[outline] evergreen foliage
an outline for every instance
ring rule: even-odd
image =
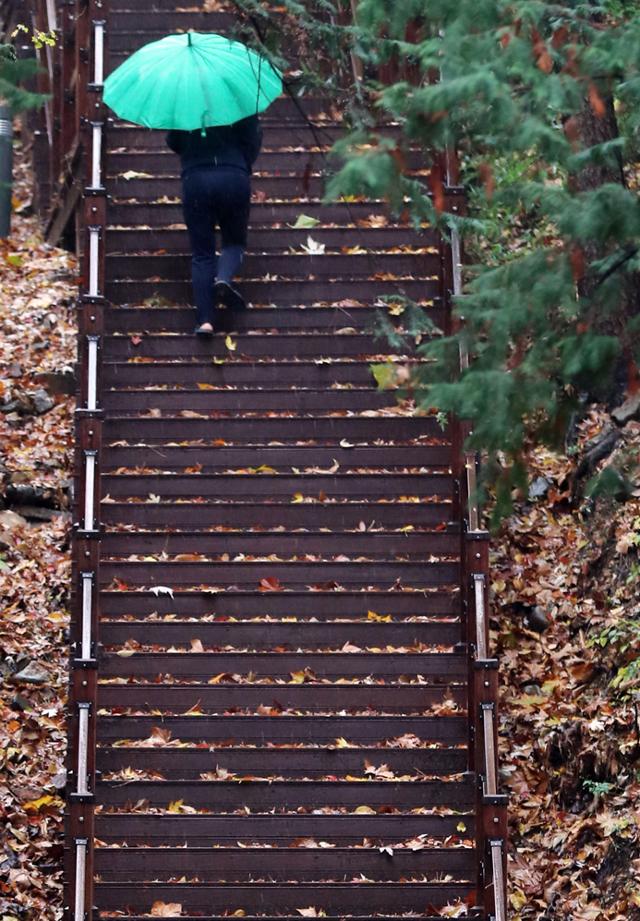
[[[24,86],[39,72],[39,66],[35,58],[18,58],[13,44],[0,42],[0,102],[9,106],[13,114],[42,105],[48,96],[28,90]],[[45,44],[55,44],[55,39],[49,34],[37,32],[31,38],[34,47],[38,48]],[[21,31],[28,32],[25,26],[19,26],[16,32]]]
[[[465,291],[454,309],[465,321],[453,335],[439,337],[423,347],[426,355],[438,360],[427,366],[428,404],[473,421],[468,447],[486,453],[485,478],[497,486],[496,520],[509,509],[514,485],[526,486],[526,449],[532,443],[565,444],[585,402],[604,399],[612,405],[640,386],[640,288],[638,284],[640,213],[637,191],[640,123],[640,3],[636,0],[568,0],[562,3],[532,0],[358,0],[354,20],[345,25],[348,3],[282,1],[296,27],[310,37],[305,70],[323,74],[322,51],[328,33],[334,36],[324,73],[348,72],[350,51],[363,60],[365,81],[346,107],[351,133],[335,147],[344,162],[328,186],[328,197],[363,194],[387,198],[396,214],[407,213],[417,227],[426,220],[462,236],[473,264],[467,266]],[[446,150],[458,151],[469,205],[465,216],[448,211],[441,165]],[[432,163],[431,199],[404,168],[406,148],[418,143]],[[400,122],[403,136],[397,146],[377,133],[371,117],[375,114]],[[463,343],[471,357],[469,369],[457,374],[459,346]],[[385,82],[375,80],[383,67],[388,71]]]

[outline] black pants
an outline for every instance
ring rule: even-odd
[[[249,174],[240,168],[233,167],[197,166],[189,169],[183,177],[183,210],[192,248],[192,282],[198,324],[215,321],[213,286],[216,279],[230,282],[239,268],[246,250],[251,191]],[[220,228],[222,243],[220,257],[216,256],[216,226]]]

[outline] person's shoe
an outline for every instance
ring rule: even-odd
[[[233,310],[241,310],[246,308],[246,303],[239,291],[226,281],[219,280],[214,283],[214,294],[218,303]]]
[[[194,330],[196,336],[199,336],[205,338],[209,338],[213,336],[215,331],[211,323],[206,322],[203,323]]]

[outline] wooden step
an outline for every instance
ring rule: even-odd
[[[136,618],[154,613],[186,616],[199,618],[214,613],[220,617],[252,617],[256,616],[312,618],[325,620],[343,617],[367,619],[368,611],[372,609],[379,614],[396,618],[433,615],[442,616],[459,613],[460,603],[459,594],[439,592],[436,588],[432,593],[416,592],[333,592],[328,589],[315,592],[264,592],[260,594],[229,590],[219,593],[193,593],[176,590],[173,597],[165,593],[102,590],[100,594],[100,609],[103,616],[114,617],[124,615]]]
[[[245,277],[238,280],[238,288],[248,304],[304,305],[312,306],[317,302],[348,300],[353,293],[353,283],[347,278],[329,279],[325,281],[301,277],[272,280],[265,278],[252,279]],[[171,280],[155,274],[151,263],[146,279],[113,278],[105,283],[105,296],[115,304],[133,304],[155,296],[177,304],[192,303],[192,291],[190,278],[186,274],[182,280]],[[391,280],[377,280],[372,277],[358,281],[358,297],[366,306],[384,297],[407,298],[417,301],[432,299],[440,294],[440,283],[432,277],[414,278],[395,278]]]
[[[102,368],[102,382],[104,387],[134,387],[153,382],[153,386],[160,387],[168,385],[187,387],[205,383],[221,387],[246,387],[258,385],[266,387],[304,386],[311,388],[320,386],[347,385],[355,387],[372,386],[375,382],[370,362],[349,358],[326,361],[311,358],[273,362],[265,361],[234,363],[228,360],[219,362],[190,360],[187,356],[184,360],[165,361],[152,358],[137,363],[133,358],[126,361],[104,361]],[[106,322],[111,332],[157,332],[146,319],[137,319],[143,312],[136,309],[118,308],[124,313],[121,325],[115,312],[109,311]],[[418,360],[403,360],[403,365],[417,372]],[[180,308],[179,326],[185,323],[185,314],[189,315],[191,309]],[[247,322],[254,323],[254,315],[264,313],[256,310],[255,314],[246,312]],[[163,319],[150,309],[149,316],[158,318],[158,325],[164,325]],[[360,446],[361,457],[365,446]]]
[[[262,622],[250,623],[168,623],[144,620],[137,622],[106,622],[101,625],[101,642],[106,646],[140,643],[144,645],[182,647],[189,650],[192,640],[197,639],[206,647],[258,647],[262,644],[284,650],[324,645],[330,637],[332,643],[340,646],[351,643],[359,647],[412,646],[420,644],[453,646],[462,639],[460,623],[410,623],[402,624],[368,623],[357,624],[297,623],[275,624]],[[342,707],[355,706],[346,699],[342,703]]]
[[[438,242],[433,230],[427,227],[419,234],[407,226],[390,224],[379,227],[357,226],[348,222],[341,226],[327,226],[319,225],[309,229],[296,229],[287,225],[278,227],[260,226],[257,222],[258,203],[252,206],[251,229],[248,242],[250,253],[278,252],[284,254],[292,247],[302,253],[302,246],[308,246],[309,237],[329,251],[336,251],[356,247],[377,251],[397,247],[427,248],[437,246]],[[150,250],[163,249],[172,252],[185,252],[187,247],[187,233],[182,214],[177,211],[177,206],[166,206],[174,209],[177,226],[170,229],[160,226],[144,228],[133,225],[128,229],[120,229],[116,226],[110,226],[105,236],[106,249],[108,253],[126,253],[143,244]],[[114,206],[109,211],[118,206],[120,215],[142,211],[142,205]],[[156,204],[149,208],[150,220],[155,217],[162,207]],[[140,154],[142,158],[154,155]],[[300,205],[299,214],[305,213]]]
[[[276,521],[278,526],[292,528],[309,527],[310,503],[292,503],[286,499],[280,502],[263,502],[223,503],[179,501],[180,503],[153,500],[148,503],[105,501],[100,506],[100,518],[107,527],[123,524],[144,526],[150,528],[172,525],[174,527],[231,528],[235,530],[258,529],[270,529]],[[369,501],[346,500],[338,504],[328,504],[320,502],[313,504],[313,520],[315,527],[336,530],[347,528],[371,527],[404,528],[433,526],[444,531],[453,513],[452,502],[446,500],[423,502],[402,501],[373,503]]]
[[[451,747],[443,743],[439,747],[415,749],[342,747],[290,748],[241,747],[212,750],[193,747],[104,747],[100,749],[100,761],[104,775],[128,769],[159,772],[168,779],[198,779],[200,774],[219,769],[222,776],[226,770],[245,778],[251,775],[268,776],[286,767],[288,776],[365,775],[364,771],[387,770],[399,775],[420,772],[426,775],[460,773],[466,770],[468,754],[464,746]],[[277,821],[265,822],[264,817],[259,817],[254,833],[269,843],[282,842],[289,830],[293,838],[305,834],[310,819],[317,818],[320,824],[314,834],[325,836],[331,827],[326,825],[326,817],[290,816],[302,825],[297,832],[293,821],[281,831]],[[99,700],[107,706],[126,690],[133,695],[130,707],[144,694],[163,693],[170,699],[189,699],[190,689],[172,686],[152,687],[127,684],[126,688],[99,687]],[[412,832],[415,816],[406,815],[407,826],[394,829],[393,824],[384,831],[388,835],[408,836],[421,833],[450,835],[456,833],[456,823],[441,816],[421,816],[425,823],[418,832]],[[355,815],[356,826],[352,829],[340,822],[334,823],[332,834],[338,842],[350,839],[359,843],[358,833],[368,831],[362,815]],[[185,827],[185,834],[198,836],[197,828],[205,826],[209,831],[211,843],[224,843],[224,822],[207,823],[208,817],[195,815],[194,831]],[[230,687],[219,684],[214,687],[221,697],[236,700],[240,694],[269,693],[269,688]],[[340,687],[341,692],[358,697],[364,689],[356,686]],[[149,836],[153,840],[160,817],[150,815]],[[311,691],[321,697],[335,688],[314,685]],[[276,689],[279,695],[300,694],[301,687]],[[466,816],[464,834],[473,833],[473,817]],[[165,824],[167,840],[176,842],[175,831]],[[116,835],[123,816],[113,816]],[[375,819],[382,822],[385,815],[376,815]],[[427,696],[430,690],[422,686],[422,692]],[[386,688],[387,692],[398,691],[402,689]],[[431,692],[442,694],[442,690],[435,689]],[[244,834],[240,825],[236,833]]]
[[[310,883],[266,884],[258,883],[241,885],[227,884],[211,885],[199,884],[164,885],[138,882],[134,885],[125,883],[97,883],[95,889],[97,902],[102,910],[109,912],[126,905],[134,912],[148,911],[153,903],[159,901],[171,903],[179,896],[183,912],[204,915],[208,920],[215,911],[227,911],[230,907],[248,913],[266,914],[270,911],[294,913],[297,908],[311,906],[323,914],[359,915],[365,906],[372,906],[377,913],[414,912],[419,906],[421,911],[430,906],[440,906],[468,897],[468,886],[463,883],[345,883],[324,883],[320,885]]]
[[[326,170],[330,166],[334,168],[340,161],[333,154],[329,157],[330,145],[320,149],[304,148],[298,150],[282,151],[263,149],[254,164],[254,174],[286,175],[293,172],[301,176],[309,172],[316,173]],[[169,147],[151,152],[144,152],[125,150],[108,150],[106,161],[106,175],[110,178],[131,171],[155,175],[180,175],[179,158]],[[420,149],[409,149],[404,155],[406,168],[412,170],[425,169],[424,155]],[[273,105],[286,105],[290,110],[293,105],[285,96]],[[302,102],[305,111],[309,111],[309,100],[305,98]]]
[[[196,876],[201,882],[238,882],[266,876],[274,880],[283,881],[294,875],[303,882],[326,880],[348,880],[361,874],[372,880],[396,880],[447,873],[458,879],[471,878],[477,856],[471,847],[449,846],[436,848],[427,847],[413,853],[410,849],[393,851],[393,857],[374,848],[364,849],[342,848],[269,849],[266,854],[262,848],[233,848],[217,849],[214,857],[209,849],[112,849],[100,848],[96,853],[96,871],[104,882],[133,879],[166,879],[185,875],[190,878]]]
[[[155,654],[135,653],[122,657],[114,653],[103,653],[100,662],[101,676],[105,678],[166,675],[208,681],[214,676],[251,674],[262,677],[290,679],[291,674],[309,669],[318,677],[334,679],[348,677],[374,675],[383,678],[405,675],[421,675],[444,682],[466,680],[468,668],[465,656],[460,653],[341,653],[336,651],[330,654],[308,652],[299,654],[287,653],[159,653]],[[329,719],[328,733],[331,739],[345,734],[338,731],[339,726]],[[393,730],[389,737],[403,734],[403,724],[389,723]],[[255,728],[263,733],[264,721]],[[374,731],[373,723],[367,731]],[[191,724],[201,722],[192,719]]]
[[[417,714],[432,707],[448,709],[452,702],[463,708],[467,692],[466,686],[454,683],[449,687],[401,684],[371,685],[320,684],[305,674],[305,683],[270,686],[228,683],[183,685],[136,684],[116,685],[99,685],[98,704],[100,708],[133,708],[142,712],[149,709],[183,713],[190,710],[207,713],[231,710],[255,710],[261,707],[271,711],[274,717],[283,710],[292,709],[307,712],[365,710]],[[322,762],[310,764],[308,756],[301,760],[298,773],[317,772],[325,774],[366,772],[367,752],[352,753],[347,760],[333,754]],[[452,767],[450,751],[432,763],[441,766],[435,771],[427,767],[426,752],[421,750],[420,754],[392,760],[400,774],[420,770],[426,773],[458,772],[466,769],[466,752]],[[254,752],[253,767],[241,759],[232,761],[241,774],[274,773],[270,764],[282,767],[282,755],[274,755],[271,761],[260,759]],[[113,643],[118,636],[135,636],[135,627],[129,634],[122,628],[119,634],[114,631],[120,626],[107,621],[101,628],[105,643]],[[145,621],[148,638],[155,641],[157,624],[152,627]],[[202,771],[210,770],[214,754],[209,753]],[[148,754],[148,767],[156,764],[155,751]],[[174,757],[177,770],[182,770],[183,759]],[[293,769],[289,755],[286,760],[287,776]],[[399,754],[394,750],[387,750],[382,761],[389,761],[386,754]],[[225,766],[230,769],[225,754]],[[342,753],[351,749],[338,749]],[[214,755],[219,759],[222,753]]]
[[[205,340],[199,337],[176,334],[151,334],[143,336],[141,340],[127,335],[107,335],[104,339],[104,356],[106,360],[147,357],[156,358],[223,358],[227,361],[236,361],[245,357],[272,360],[280,359],[291,360],[297,357],[311,359],[320,363],[322,358],[344,358],[384,360],[390,355],[415,356],[416,349],[414,340],[407,336],[403,337],[399,345],[390,345],[384,338],[352,331],[352,327],[347,326],[341,335],[322,332],[312,334],[291,332],[287,333],[262,334],[240,333],[231,337],[230,342],[220,336]],[[241,288],[246,291],[246,284]]]
[[[351,306],[342,308],[335,306],[312,308],[256,306],[236,312],[228,312],[228,323],[220,313],[215,326],[225,332],[242,334],[262,331],[305,332],[331,332],[340,336],[347,325],[362,333],[375,332],[385,322],[389,322],[402,334],[416,315],[407,313],[406,318],[389,315],[387,305],[382,303],[377,307]],[[140,307],[120,306],[108,311],[106,319],[106,332],[114,334],[172,332],[192,335],[196,324],[195,308],[191,306],[167,307],[157,308],[152,306]],[[420,308],[417,322],[432,323],[439,328],[444,319],[444,313],[437,300],[434,305]],[[399,309],[399,304],[389,304],[394,311]],[[371,383],[373,379],[370,373],[366,383]],[[426,324],[424,328],[428,333],[430,327]],[[255,382],[262,385],[262,379]],[[290,380],[283,383],[294,383]]]
[[[245,258],[241,270],[243,278],[261,280],[265,275],[276,276],[281,280],[307,278],[328,279],[350,277],[367,279],[378,273],[387,273],[398,278],[413,275],[423,278],[436,277],[439,267],[439,254],[385,253],[312,255],[291,253],[280,256],[275,254],[249,256]],[[191,271],[191,256],[187,254],[188,242],[185,234],[181,253],[157,254],[142,251],[134,254],[112,254],[107,257],[107,270],[113,278],[145,279],[157,275],[165,279],[181,280],[189,276]]]
[[[290,843],[296,839],[312,837],[322,840],[358,844],[366,837],[375,839],[401,841],[424,834],[443,837],[474,831],[475,821],[472,811],[465,809],[455,810],[454,814],[425,809],[423,814],[394,814],[307,815],[301,814],[267,815],[255,815],[251,817],[251,826],[257,839],[270,843]],[[210,846],[243,840],[248,832],[246,821],[242,816],[223,815],[142,815],[134,813],[108,815],[100,814],[96,815],[96,832],[99,839],[109,842],[127,841],[132,844],[161,843],[168,845]],[[248,759],[252,753],[267,751],[263,749],[248,750],[244,753]],[[121,749],[115,751],[135,753],[135,749]],[[162,753],[146,749],[148,756]],[[323,753],[315,750],[315,757],[321,757]],[[461,824],[466,827],[463,832],[456,827]],[[226,758],[227,750],[218,754]],[[387,750],[384,755],[391,754],[392,750]]]

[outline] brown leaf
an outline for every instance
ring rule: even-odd
[[[160,901],[155,901],[151,907],[150,915],[153,917],[170,917],[182,914],[182,903],[167,903]]]
[[[597,118],[602,119],[606,113],[606,105],[600,94],[596,85],[592,82],[589,85],[589,101],[592,109]]]

